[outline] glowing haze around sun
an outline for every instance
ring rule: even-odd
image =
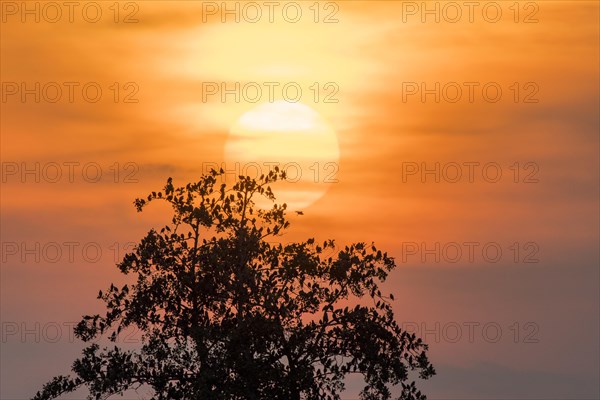
[[[263,103],[241,115],[231,128],[225,147],[225,162],[229,169],[235,167],[243,175],[247,175],[255,178],[266,173],[276,165],[287,172],[288,181],[271,185],[278,204],[286,203],[290,210],[300,210],[308,207],[324,195],[331,185],[337,182],[338,176],[339,147],[336,133],[320,114],[307,105],[280,100],[270,103]],[[270,208],[273,204],[262,199],[257,199],[256,203],[259,208]]]

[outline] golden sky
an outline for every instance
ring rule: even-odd
[[[301,157],[303,177],[314,177],[310,164],[318,161],[319,178],[317,186],[300,182],[289,190],[318,192],[315,202],[303,208],[306,215],[292,218],[292,227],[285,240],[298,240],[310,236],[347,241],[374,241],[394,255],[400,266],[387,286],[396,293],[398,318],[427,324],[458,322],[499,323],[504,333],[499,344],[482,340],[432,343],[431,358],[441,374],[430,385],[431,398],[597,398],[598,352],[599,6],[597,1],[478,2],[472,10],[462,2],[406,2],[396,1],[278,2],[270,17],[266,2],[226,2],[234,14],[223,13],[222,2],[161,1],[77,3],[73,11],[44,2],[29,2],[30,14],[21,2],[1,1],[0,68],[2,91],[0,123],[2,170],[1,213],[2,250],[1,309],[4,322],[73,321],[99,307],[94,294],[114,281],[124,281],[114,267],[114,242],[121,251],[151,228],[168,222],[168,209],[157,207],[138,215],[132,205],[133,198],[161,188],[169,176],[182,184],[194,180],[212,163],[231,165],[242,152],[225,153],[235,136],[229,132],[244,114],[269,101],[269,84],[280,101],[286,84],[302,90],[300,102],[312,111],[301,111],[298,124],[313,120],[305,142],[268,147],[258,133],[245,139],[252,153],[243,157],[244,163],[259,153],[258,163]],[[67,364],[79,344],[33,344],[14,335],[2,341],[1,397],[25,397]],[[538,343],[514,343],[512,324],[536,323]],[[99,262],[89,262],[80,249],[97,242],[103,254]],[[49,262],[53,242],[64,251],[58,262]],[[331,128],[338,143],[313,139]],[[250,91],[224,96],[220,90],[237,86]],[[65,242],[77,242],[74,259],[69,261]],[[497,247],[503,252],[498,262],[490,262]],[[470,242],[475,242],[473,261],[467,257]],[[259,101],[252,100],[256,86],[263,90]],[[41,249],[36,254],[23,251],[23,245]],[[45,365],[49,356],[58,359],[54,366]],[[463,254],[452,263],[457,245]],[[331,172],[335,182],[321,182]],[[57,164],[61,177],[53,182]],[[103,95],[93,102],[98,87]]]

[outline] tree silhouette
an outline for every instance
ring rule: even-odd
[[[91,343],[71,366],[75,376],[58,376],[44,386],[33,399],[51,399],[84,386],[89,390],[89,398],[101,399],[144,385],[152,387],[154,399],[200,399],[204,400],[263,399],[339,399],[346,374],[359,373],[364,377],[365,386],[361,393],[361,399],[391,399],[390,386],[401,385],[400,399],[413,400],[426,398],[409,378],[409,372],[414,369],[424,380],[436,374],[426,355],[427,345],[414,335],[401,330],[394,318],[390,303],[394,296],[383,296],[378,286],[395,266],[394,260],[371,245],[359,243],[337,249],[333,241],[317,244],[314,239],[286,245],[266,240],[279,236],[288,226],[285,204],[266,210],[253,209],[253,196],[264,196],[273,201],[271,183],[285,178],[285,174],[276,169],[258,179],[242,177],[231,187],[216,184],[223,171],[212,171],[195,183],[176,188],[170,178],[162,192],[153,192],[145,199],[136,199],[135,204],[138,212],[155,200],[167,201],[174,209],[172,223],[158,231],[151,229],[131,253],[126,254],[118,267],[124,274],[136,274],[137,282],[118,288],[113,285],[97,297],[106,303],[106,315],[85,316],[75,329],[76,337]],[[124,350],[115,345],[102,349],[92,340],[107,336],[114,343],[126,327],[137,327],[143,332],[142,347],[138,351]],[[370,306],[361,305],[367,299]]]

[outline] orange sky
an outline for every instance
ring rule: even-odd
[[[156,207],[137,215],[131,201],[161,187],[170,175],[181,184],[198,178],[207,163],[222,163],[229,130],[241,115],[261,103],[205,95],[206,84],[294,83],[304,91],[301,101],[321,115],[336,132],[340,150],[335,183],[300,217],[293,217],[287,241],[313,236],[348,241],[374,241],[394,255],[401,267],[390,277],[389,288],[396,293],[398,319],[428,324],[471,321],[500,323],[504,333],[499,344],[482,340],[432,343],[431,358],[441,374],[427,387],[432,398],[598,398],[598,285],[599,7],[597,1],[557,2],[481,2],[473,11],[471,23],[468,8],[458,1],[463,16],[453,23],[454,13],[444,2],[427,2],[426,7],[440,9],[440,23],[422,11],[422,2],[362,1],[318,2],[319,22],[314,22],[314,2],[296,2],[303,14],[297,23],[289,22],[277,7],[270,23],[264,2],[257,2],[264,16],[256,24],[248,21],[255,14],[241,15],[238,24],[231,15],[207,15],[215,2],[177,1],[120,2],[116,24],[112,2],[98,2],[103,13],[97,23],[88,22],[78,6],[70,23],[67,8],[56,24],[47,2],[39,2],[40,22],[20,9],[20,2],[2,2],[0,75],[3,84],[0,115],[2,172],[1,211],[2,256],[1,305],[3,332],[7,323],[73,321],[99,307],[94,294],[122,278],[114,267],[112,243],[136,242],[149,228],[168,222],[167,209]],[[1,398],[28,397],[53,374],[62,373],[80,344],[31,343],[14,335],[2,339]],[[12,244],[51,249],[48,244],[65,242],[98,243],[103,257],[90,264],[77,249],[73,261],[64,254],[56,264],[12,249]],[[432,181],[434,176],[407,175],[408,168],[437,165],[449,174],[457,164],[465,176],[468,163],[474,163],[474,179]],[[458,242],[464,254],[455,264],[432,256],[410,253],[413,244],[433,248]],[[539,343],[513,343],[512,323],[537,323]],[[54,95],[52,84],[37,104],[32,93],[22,101],[21,85],[31,88],[56,82],[64,91],[56,104],[46,100]],[[56,184],[30,174],[21,180],[22,166],[32,168],[37,164],[49,174],[53,165],[61,165],[62,178]],[[434,88],[437,81],[449,88],[436,104],[435,95],[407,94],[407,88]],[[92,81],[103,90],[97,103],[86,101],[80,89]],[[494,264],[482,255],[481,248],[490,243],[502,249],[502,259]],[[487,182],[481,171],[485,164],[501,167],[502,177],[497,183]],[[502,88],[499,102],[486,101],[482,89],[485,85]],[[92,184],[81,178],[84,165],[90,175],[99,167],[103,178]],[[324,103],[327,82],[337,89],[334,103]],[[478,242],[473,262],[467,259],[465,242]],[[458,102],[448,101],[457,85],[464,90]],[[73,102],[69,102],[66,82],[76,82]],[[321,91],[317,102],[310,88],[316,81]],[[473,101],[469,101],[467,82],[475,85]],[[75,163],[72,183],[65,163]],[[500,8],[503,17],[492,23],[495,8]],[[125,96],[134,92],[135,103],[124,103]],[[122,22],[130,12],[138,22]],[[530,252],[537,263],[522,262]],[[523,183],[530,172],[537,183]],[[114,101],[116,81],[119,88],[119,102]],[[514,242],[520,250],[515,264]]]

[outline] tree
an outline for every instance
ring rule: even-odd
[[[279,237],[288,226],[285,204],[266,210],[255,210],[253,196],[264,196],[275,201],[270,185],[286,176],[276,169],[256,180],[243,176],[231,187],[216,184],[223,171],[212,171],[197,182],[179,188],[169,179],[164,189],[134,203],[139,212],[156,200],[167,201],[174,209],[172,223],[157,231],[151,229],[131,253],[126,254],[117,267],[125,274],[136,274],[137,282],[119,288],[113,285],[97,297],[106,303],[106,315],[85,316],[75,328],[75,336],[90,344],[72,366],[73,376],[58,376],[44,386],[34,399],[50,399],[85,386],[93,399],[105,398],[142,385],[151,386],[155,399],[233,400],[238,399],[339,399],[346,374],[357,373],[364,377],[363,399],[391,399],[390,386],[401,385],[401,400],[421,400],[426,398],[409,378],[409,372],[415,370],[424,380],[436,374],[426,355],[427,345],[414,335],[402,330],[395,321],[390,303],[394,295],[383,295],[378,286],[395,266],[394,260],[371,244],[359,243],[338,249],[332,240],[317,245],[315,239],[289,244],[266,241]],[[114,343],[127,327],[137,327],[143,334],[141,350],[133,351],[110,346],[102,349],[93,341],[106,336]]]

